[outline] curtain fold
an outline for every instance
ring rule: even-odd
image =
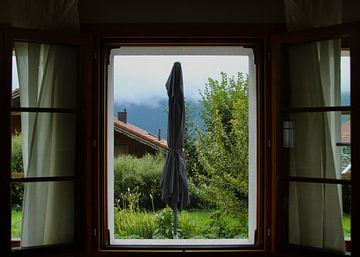
[[[79,48],[37,43],[15,42],[14,45],[18,68],[21,107],[70,108],[77,108],[78,68]],[[22,112],[21,117],[23,145],[23,152],[24,172],[26,177],[75,176],[76,156],[76,131],[77,121],[76,114]],[[74,182],[32,182],[25,184],[24,192],[21,243],[22,247],[69,243],[74,242],[75,228],[75,187]],[[10,10],[12,26],[32,29],[67,30],[79,30],[78,0],[12,0],[10,4]]]
[[[22,107],[46,107],[51,108],[76,107],[76,90],[78,82],[77,72],[78,68],[78,54],[76,49],[60,46],[21,42],[15,42],[15,51],[17,59],[20,89],[20,101]],[[74,114],[45,113],[22,112],[21,118],[23,141],[23,158],[25,177],[31,177],[73,176],[75,172],[76,118]],[[74,187],[73,182],[38,182],[34,183],[26,183],[24,191],[22,231],[21,236],[21,245],[25,247],[39,245],[72,242],[74,238]]]
[[[337,185],[291,182],[289,186],[289,243],[319,248],[330,249],[345,252],[345,246],[342,223],[342,209],[341,186]],[[341,40],[330,40],[299,45],[292,45],[288,47],[289,71],[291,97],[290,102],[291,107],[309,107],[340,106],[340,74]],[[325,178],[340,178],[340,153],[336,143],[340,136],[340,113],[328,112],[320,112],[316,113],[296,113],[291,115],[294,122],[294,147],[290,152],[290,176]],[[341,1],[284,0],[288,30],[294,30],[336,24],[341,22],[342,6]]]

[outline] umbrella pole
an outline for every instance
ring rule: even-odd
[[[173,238],[175,239],[178,239],[177,232],[177,208],[175,208],[177,207],[173,208],[174,220],[173,234]]]

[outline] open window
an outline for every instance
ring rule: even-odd
[[[259,231],[262,224],[261,215],[262,209],[259,185],[261,180],[261,132],[262,116],[260,112],[262,105],[259,100],[262,92],[260,85],[254,49],[258,50],[255,45],[251,48],[241,46],[181,45],[153,46],[144,44],[140,46],[135,43],[117,47],[112,46],[105,51],[105,57],[108,64],[105,70],[103,105],[105,115],[103,121],[105,126],[103,147],[106,151],[103,156],[105,170],[103,200],[106,207],[103,228],[103,238],[106,246],[119,249],[214,249],[259,247],[262,241]],[[168,150],[167,137],[167,119],[168,101],[165,84],[174,62],[180,62],[182,66],[185,100],[186,126],[184,150],[189,187],[190,205],[178,215],[178,234],[175,240],[173,229],[174,224],[173,211],[162,202],[159,182]]]
[[[297,251],[305,253],[321,253],[342,255],[351,254],[351,238],[352,218],[357,211],[355,204],[357,197],[352,186],[357,178],[351,171],[357,160],[351,159],[356,148],[352,134],[357,116],[354,108],[356,91],[354,87],[356,64],[352,59],[358,47],[353,39],[357,36],[352,33],[351,27],[338,28],[337,34],[335,28],[326,28],[310,31],[288,33],[273,38],[273,81],[275,92],[273,96],[275,119],[274,133],[276,157],[273,162],[276,168],[277,212],[278,219],[274,219],[277,230],[277,251]]]
[[[3,204],[7,205],[5,216],[10,217],[11,231],[5,241],[11,243],[11,250],[14,255],[21,254],[25,252],[38,254],[45,250],[48,254],[73,251],[82,245],[81,236],[84,225],[80,215],[84,208],[83,199],[84,178],[83,171],[85,165],[83,161],[86,155],[84,139],[86,132],[80,133],[84,130],[83,117],[80,110],[84,110],[84,95],[82,95],[82,85],[84,81],[81,77],[87,66],[83,62],[85,50],[82,46],[80,35],[76,34],[38,32],[34,30],[19,30],[13,29],[7,50],[8,62],[11,76],[1,89],[1,94],[8,97],[5,102],[7,106],[1,111],[9,116],[4,123],[8,130],[0,135],[5,142],[10,142],[5,151],[9,157],[4,163],[4,174],[10,199]]]

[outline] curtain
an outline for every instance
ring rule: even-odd
[[[341,186],[316,183],[289,182],[289,243],[319,248],[333,249],[339,251],[345,251],[345,247],[342,224]],[[290,88],[291,93],[290,102],[291,107],[309,107],[340,106],[340,66],[341,40],[330,40],[299,45],[288,46]],[[325,178],[340,178],[340,155],[336,143],[340,136],[340,115],[332,112],[319,112],[315,113],[295,113],[291,115],[294,122],[294,147],[290,152],[290,176]],[[289,30],[323,26],[340,23],[342,7],[341,1],[334,1],[285,0],[285,11]]]
[[[15,42],[14,46],[18,68],[21,107],[68,108],[77,108],[78,69],[79,49],[75,47],[70,47],[37,43]],[[23,145],[23,160],[25,177],[75,176],[76,164],[76,131],[77,119],[76,114],[68,113],[40,112],[21,112],[21,118]],[[66,243],[74,242],[75,226],[75,186],[73,181],[52,182],[31,182],[25,183],[24,194],[21,239],[21,247]],[[71,30],[78,30],[79,26],[77,0],[36,1],[32,0],[15,0],[10,3],[12,26],[17,27],[44,29]]]
[[[76,107],[76,96],[78,63],[77,49],[43,44],[15,42],[15,50],[17,59],[20,89],[20,101],[22,107],[49,107],[53,108],[66,107]],[[23,158],[25,177],[31,177],[73,176],[75,171],[76,117],[72,114],[22,112],[21,118],[23,141]],[[74,186],[72,182],[36,182],[25,184],[23,207],[23,217],[21,239],[21,245],[25,247],[29,246],[69,242],[73,241],[74,227]]]

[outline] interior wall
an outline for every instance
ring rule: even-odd
[[[220,0],[194,0],[159,0],[155,1],[141,0],[80,0],[80,21],[83,23],[284,23],[283,0]]]
[[[285,23],[284,9],[283,4],[284,0],[204,0],[159,0],[155,1],[141,0],[79,0],[80,19],[81,23]],[[343,0],[343,23],[360,21],[360,0]]]
[[[283,0],[211,0],[213,1],[205,0],[159,0],[155,1],[141,0],[79,0],[80,19],[81,23],[285,23]],[[360,0],[343,0],[343,23],[349,22],[360,21]],[[10,23],[9,14],[9,0],[0,0],[0,23]]]

